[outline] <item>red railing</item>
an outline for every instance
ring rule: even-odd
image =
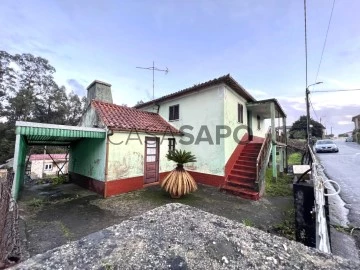
[[[261,173],[264,168],[267,164],[266,165],[266,160],[270,150],[270,146],[272,142],[272,139],[271,128],[269,128],[268,131],[265,136],[265,140],[263,141],[262,146],[258,155],[256,163],[256,183],[260,184],[259,183],[261,182],[261,178],[265,176],[263,175],[262,177]]]

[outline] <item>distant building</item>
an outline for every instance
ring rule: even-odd
[[[68,172],[68,164],[66,154],[51,154],[51,158],[49,154],[34,154],[30,156],[31,167],[30,172],[30,177],[34,179],[44,178],[45,177],[58,175],[60,172],[59,168],[61,168],[61,171],[65,174],[69,173]]]
[[[352,120],[354,123],[355,127],[354,132],[354,136],[353,136],[355,141],[359,143],[360,143],[360,114],[358,115],[353,117]]]

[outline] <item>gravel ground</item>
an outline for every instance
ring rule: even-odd
[[[24,234],[27,238],[23,240],[23,251],[31,256],[41,253],[100,230],[146,212],[162,205],[175,202],[195,207],[214,214],[218,215],[267,231],[274,231],[274,226],[281,224],[288,218],[287,213],[293,206],[293,197],[283,197],[263,198],[258,201],[250,201],[235,196],[220,192],[217,188],[201,185],[196,192],[180,199],[171,199],[168,194],[161,190],[159,186],[155,186],[105,199],[92,192],[72,184],[67,184],[56,186],[46,184],[26,186],[19,202]]]

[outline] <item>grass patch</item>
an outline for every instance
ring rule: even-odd
[[[71,237],[71,233],[70,231],[64,224],[60,222],[60,228],[65,238],[67,238],[69,241]]]
[[[245,226],[254,227],[254,224],[250,219],[246,218],[242,220],[242,222]]]
[[[274,232],[278,234],[291,240],[295,240],[296,239],[295,230],[295,210],[293,207],[285,212],[285,218],[283,222],[274,226],[273,229]]]
[[[301,153],[297,152],[296,152],[289,155],[288,160],[288,165],[299,165],[301,164],[301,160],[302,156]]]
[[[27,204],[29,206],[35,208],[39,208],[46,204],[47,202],[45,200],[38,198],[33,198],[33,199],[28,201]]]
[[[286,175],[278,175],[278,176],[277,180],[274,180],[272,176],[272,169],[268,168],[266,171],[265,182],[265,191],[266,195],[271,197],[286,196],[291,196],[292,194],[292,189],[290,184],[292,183],[291,177]]]

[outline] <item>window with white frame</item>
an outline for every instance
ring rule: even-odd
[[[49,164],[45,164],[45,166],[44,170],[49,171],[51,171],[53,167],[51,163],[47,163]]]
[[[243,123],[243,113],[244,115],[243,111],[244,111],[243,105],[239,103],[238,106],[238,123]]]
[[[169,121],[172,121],[179,120],[179,104],[171,106],[169,108]]]
[[[169,138],[168,141],[169,145],[168,143],[168,149],[169,153],[170,151],[174,151],[175,150],[175,146],[176,142],[175,138]]]

